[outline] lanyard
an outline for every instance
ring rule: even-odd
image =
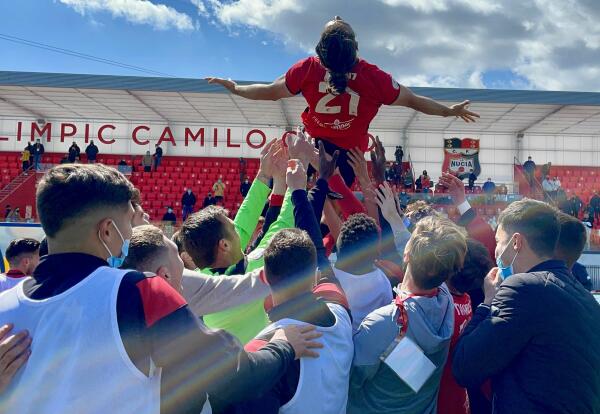
[[[400,291],[397,292],[395,302],[399,312],[395,323],[400,327],[399,331],[395,338],[382,354],[379,358],[383,361],[390,355],[405,335],[408,329],[408,315],[405,306],[405,301],[410,298],[419,297],[425,297],[432,298],[437,296],[439,292],[439,288],[437,288],[432,293],[424,294],[409,293]]]

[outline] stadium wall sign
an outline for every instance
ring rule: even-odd
[[[480,176],[481,168],[479,161],[479,154],[480,144],[479,139],[467,138],[455,138],[444,139],[444,161],[442,167],[442,171],[450,172],[462,179],[468,178],[471,168],[476,176]]]
[[[44,123],[17,121],[15,127],[15,132],[9,135],[0,135],[0,141],[10,141],[13,137],[16,142],[33,142],[39,138],[44,143],[64,143],[68,139],[83,138],[86,144],[93,140],[104,145],[112,145],[119,139],[129,139],[134,145],[145,147],[153,143],[160,145],[169,143],[174,147],[179,146],[206,146],[230,148],[239,148],[244,145],[251,149],[261,149],[271,138],[279,138],[284,139],[286,135],[296,133],[292,131],[280,130],[277,137],[268,137],[264,130],[259,128],[252,128],[247,131],[243,128],[237,127],[227,127],[183,126],[172,127],[168,126],[154,127],[144,124],[135,125],[122,130],[118,129],[119,122],[98,124],[66,122],[48,122]],[[370,138],[369,150],[373,148],[374,137],[369,134]]]

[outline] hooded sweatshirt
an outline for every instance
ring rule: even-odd
[[[380,356],[385,352],[401,330],[398,324],[399,309],[395,302],[378,309],[368,315],[363,321],[354,339],[355,345],[355,352],[351,377],[347,414],[386,413],[436,413],[439,386],[454,327],[454,310],[452,298],[446,286],[442,285],[435,297],[418,296],[409,298],[404,302],[408,323],[406,336],[419,346],[436,368],[417,394],[388,366],[380,360]]]

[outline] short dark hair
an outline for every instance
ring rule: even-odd
[[[424,218],[417,223],[405,250],[409,254],[411,274],[416,285],[421,289],[428,290],[438,287],[454,274],[462,269],[467,248],[465,232],[447,218],[430,216]]]
[[[172,236],[171,239],[175,244],[177,247],[179,255],[180,254],[185,251],[185,249],[183,243],[182,236],[180,231],[176,231]]]
[[[558,215],[560,226],[560,232],[558,242],[557,241],[555,256],[559,259],[564,260],[568,267],[571,268],[579,258],[584,250],[587,239],[587,233],[584,224],[577,218],[559,211]]]
[[[546,203],[540,201],[529,199],[524,199],[512,203],[499,215],[498,224],[508,233],[519,233],[523,235],[534,253],[541,257],[553,257],[560,232],[560,226],[557,211],[552,207]]]
[[[34,239],[30,238],[20,238],[11,241],[8,246],[5,253],[5,257],[8,262],[14,261],[24,255],[34,254],[39,251],[40,246],[40,242]]]
[[[99,164],[66,164],[54,167],[47,172],[39,183],[36,196],[38,213],[43,229],[47,236],[52,238],[62,229],[66,222],[83,216],[93,210],[102,209],[110,210],[111,208],[125,206],[132,200],[134,188],[130,181],[122,174],[115,169]]]
[[[350,215],[342,226],[337,241],[337,256],[339,261],[358,260],[375,260],[378,254],[379,232],[379,228],[376,221],[372,218],[363,213]]]
[[[228,237],[224,223],[228,215],[228,211],[220,206],[209,206],[189,216],[184,222],[180,232],[183,242],[184,249],[190,256],[198,268],[206,268],[216,261],[216,253],[219,241]]]
[[[298,282],[304,281],[311,277],[314,277],[317,266],[317,256],[314,244],[306,232],[299,229],[282,229],[274,235],[268,244],[264,252],[264,266],[266,279],[270,286],[275,289],[282,289],[288,286],[292,286]]]
[[[458,292],[463,293],[476,289],[480,289],[483,285],[483,281],[488,272],[495,266],[488,250],[482,243],[470,237],[467,241],[467,251],[465,256],[463,268],[459,271],[450,277],[449,282]]]
[[[145,267],[155,259],[167,253],[167,246],[164,240],[164,234],[158,227],[151,225],[142,225],[133,228],[128,254],[122,266],[123,269],[135,269],[141,271],[150,271]]]

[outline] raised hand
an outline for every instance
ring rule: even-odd
[[[386,165],[385,150],[377,135],[375,138],[375,147],[370,154],[373,165],[373,173],[375,180],[379,183],[385,182],[385,169]]]
[[[438,184],[443,186],[447,188],[455,206],[462,204],[466,199],[464,184],[459,178],[452,174],[444,172],[440,178]]]
[[[319,140],[319,165],[318,169],[320,178],[327,180],[335,173],[337,160],[339,156],[339,152],[337,149],[331,157],[325,150],[323,142]]]
[[[283,146],[277,139],[273,139],[268,143],[264,146],[260,154],[260,163],[259,170],[256,178],[266,183],[267,184],[273,176],[276,167],[274,163],[274,154]]]
[[[384,218],[390,223],[401,222],[401,218],[398,211],[397,200],[397,196],[387,182],[379,185],[379,191],[376,191],[376,202],[379,207]]]
[[[306,170],[304,166],[300,160],[294,159],[289,159],[286,174],[286,182],[288,187],[292,192],[299,189],[306,189],[307,181],[307,175]]]
[[[306,167],[310,163],[313,158],[315,151],[314,145],[312,144],[310,136],[301,131],[298,127],[295,137],[293,134],[288,134],[285,139],[290,159],[299,159]]]
[[[367,166],[367,163],[364,157],[364,153],[358,148],[354,148],[347,153],[348,157],[348,162],[351,166],[356,176],[361,184],[363,183],[370,182],[370,179]]]
[[[466,100],[461,103],[450,106],[451,111],[451,115],[462,118],[466,123],[472,122],[476,122],[476,118],[480,118],[480,115],[474,112],[472,112],[467,109],[470,104],[470,100]]]
[[[230,79],[226,79],[214,77],[209,77],[204,79],[207,80],[209,84],[216,84],[220,85],[224,87],[232,93],[236,94],[236,89],[237,85],[236,82],[235,82]]]

